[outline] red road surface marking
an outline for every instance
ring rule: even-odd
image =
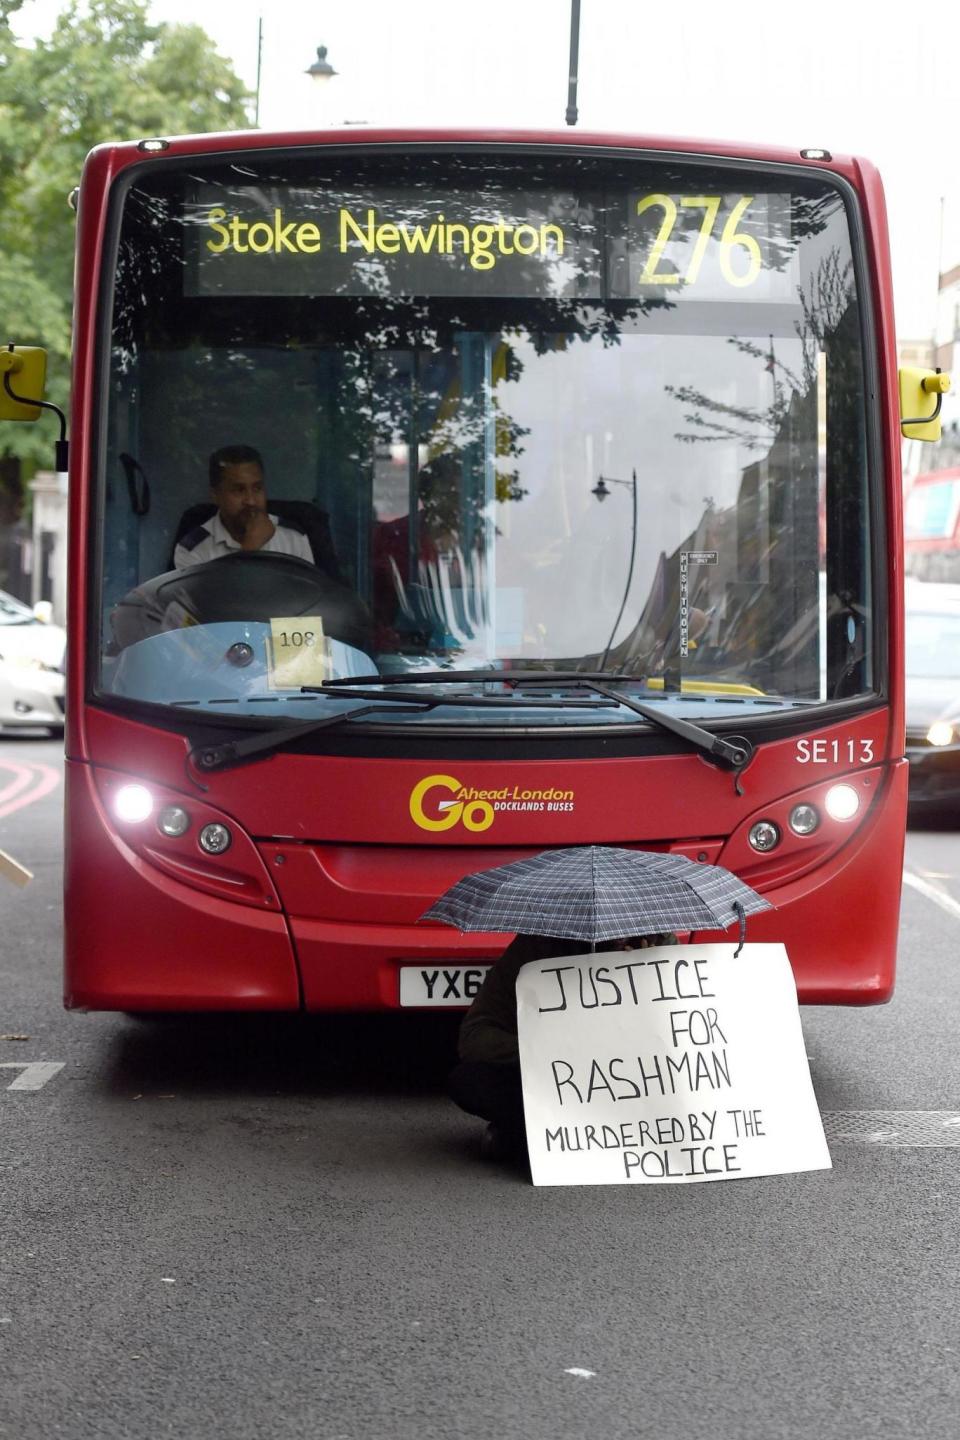
[[[10,762],[0,761],[0,768],[12,773],[13,778],[5,783],[0,790],[0,807],[25,789],[32,783],[33,775],[31,767]]]
[[[60,782],[60,772],[53,767],[40,763],[19,763],[1,760],[0,769],[13,773],[13,779],[0,789],[0,820],[22,808],[42,799],[57,787]]]

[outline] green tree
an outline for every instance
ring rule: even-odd
[[[29,47],[16,39],[15,22],[23,0],[0,0],[0,341],[43,345],[49,352],[48,397],[64,407],[68,401],[71,301],[75,223],[66,199],[79,180],[85,156],[99,142],[234,129],[249,126],[252,97],[199,25],[151,24],[146,0],[70,0],[50,37]],[[0,432],[0,456],[19,456],[28,466],[49,465],[51,453],[50,425],[5,425]]]

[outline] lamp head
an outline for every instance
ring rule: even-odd
[[[326,59],[327,53],[327,47],[320,45],[317,49],[317,59],[305,72],[318,82],[327,80],[338,74]]]

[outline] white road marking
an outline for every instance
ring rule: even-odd
[[[576,1367],[565,1369],[564,1373],[581,1378],[593,1378],[596,1373],[590,1370]]]
[[[953,1111],[823,1111],[821,1116],[828,1144],[851,1144],[911,1148],[960,1148],[960,1113]]]
[[[903,875],[903,882],[918,891],[954,918],[960,919],[960,903],[951,896],[940,886],[905,868]]]
[[[24,1072],[4,1088],[10,1091],[35,1091],[40,1089],[64,1067],[64,1062],[0,1062],[0,1069],[8,1069],[19,1070]]]

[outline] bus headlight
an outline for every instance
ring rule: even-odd
[[[933,746],[945,746],[953,743],[955,736],[954,727],[948,721],[938,720],[932,724],[927,733],[927,742]]]
[[[157,815],[157,826],[161,833],[169,838],[177,838],[186,833],[191,823],[189,814],[183,807],[176,805],[167,805]]]
[[[138,784],[126,784],[119,787],[115,793],[113,803],[115,814],[119,820],[129,823],[140,823],[150,817],[154,807],[154,800],[152,794],[145,786]]]
[[[221,855],[231,846],[232,836],[228,827],[218,822],[206,824],[201,830],[198,839],[200,847],[207,853],[211,855]]]
[[[825,808],[832,819],[839,821],[847,821],[852,819],[858,812],[860,805],[860,799],[856,790],[848,784],[837,784],[828,790],[824,799]]]

